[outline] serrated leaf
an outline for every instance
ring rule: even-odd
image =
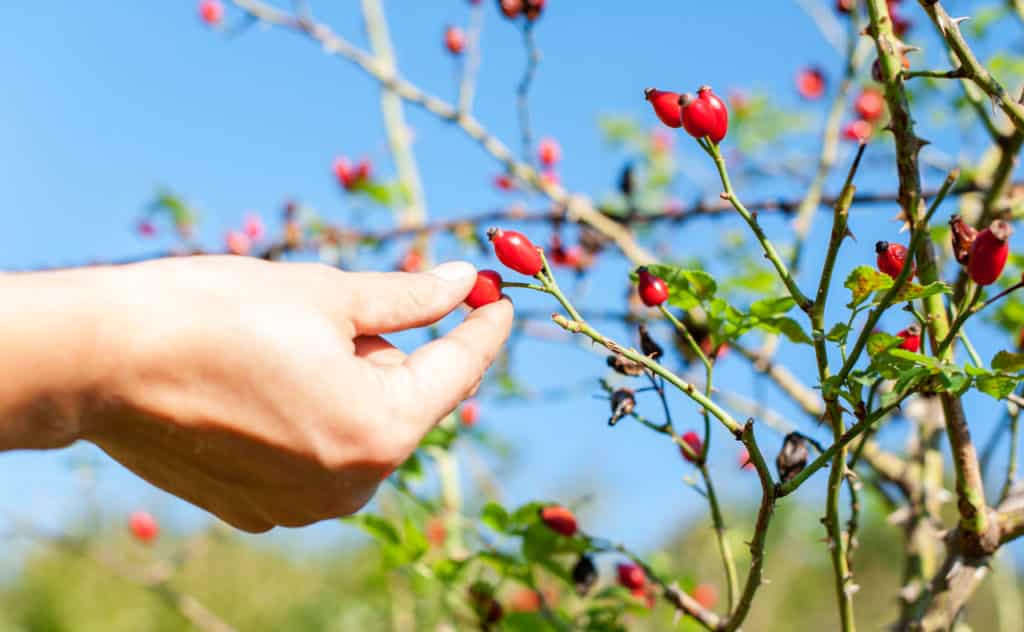
[[[770,321],[772,326],[794,343],[812,345],[813,341],[811,339],[803,329],[794,319],[787,317],[780,317]]]
[[[888,351],[891,356],[910,361],[917,365],[929,367],[937,367],[939,363],[936,358],[907,350],[896,348]]]
[[[993,358],[991,362],[992,368],[999,371],[1014,372],[1018,372],[1024,370],[1024,354],[1020,353],[1015,353],[1007,351],[999,351]]]
[[[893,283],[892,278],[872,267],[863,264],[851,271],[844,283],[844,287],[851,291],[851,301],[847,307],[854,308],[865,300],[873,293],[891,287]]]
[[[980,391],[998,400],[1004,399],[1014,391],[1020,381],[1017,377],[998,374],[987,374],[975,378],[975,384]]]
[[[938,294],[948,294],[952,293],[952,289],[946,283],[936,281],[926,286],[924,286],[911,282],[905,283],[897,295],[893,302],[895,303],[906,302],[926,298]],[[876,304],[880,303],[885,293],[880,291],[876,293],[873,303]]]

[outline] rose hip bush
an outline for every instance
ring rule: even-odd
[[[577,366],[608,404],[608,419],[593,420],[614,449],[613,425],[638,424],[664,440],[707,513],[717,567],[685,575],[671,555],[643,555],[594,531],[570,499],[542,499],[510,507],[494,499],[466,503],[452,474],[463,442],[495,447],[485,428],[488,408],[518,393],[510,368],[498,366],[480,398],[466,403],[431,431],[415,455],[389,477],[392,511],[367,511],[346,519],[374,537],[389,577],[415,578],[440,593],[436,629],[524,630],[737,629],[856,629],[859,612],[875,605],[858,599],[862,536],[886,542],[886,563],[900,574],[885,613],[896,630],[946,630],[965,624],[1003,548],[1024,534],[1024,491],[1015,482],[1024,353],[1023,257],[1014,250],[1013,225],[1024,210],[1024,187],[1014,181],[1024,133],[1024,61],[999,43],[1024,28],[1020,2],[978,7],[971,23],[953,17],[935,0],[852,0],[816,4],[812,14],[843,52],[843,64],[794,67],[794,95],[827,113],[804,160],[790,160],[787,139],[812,128],[807,118],[746,87],[719,85],[691,62],[634,95],[646,104],[644,120],[610,116],[600,121],[605,140],[625,158],[608,192],[596,198],[562,185],[558,167],[573,150],[551,135],[534,143],[529,98],[548,11],[567,11],[566,3],[525,0],[443,2],[440,53],[459,65],[459,90],[453,101],[432,95],[395,70],[378,0],[363,0],[370,46],[362,50],[316,20],[304,1],[291,12],[260,0],[202,1],[199,20],[214,32],[237,37],[253,24],[296,32],[322,51],[352,63],[383,88],[393,105],[383,108],[396,173],[351,148],[322,169],[336,179],[339,193],[394,212],[395,228],[375,232],[345,228],[298,201],[286,201],[276,232],[254,216],[224,236],[223,252],[274,259],[317,257],[334,265],[353,266],[367,249],[399,252],[395,269],[417,271],[465,246],[473,249],[482,267],[466,308],[485,306],[505,295],[538,299],[544,310],[519,314],[562,343],[584,341],[601,356]],[[425,212],[401,106],[421,108],[478,143],[495,164],[491,186],[512,200],[506,209],[452,220],[430,220]],[[794,493],[811,480],[823,481],[814,536],[792,543],[829,566],[831,620],[795,611],[782,623],[750,615],[777,590],[768,580],[787,565],[770,547]],[[472,114],[482,14],[500,13],[505,27],[521,31],[529,63],[515,90],[521,147],[513,150]],[[137,226],[142,239],[170,228],[181,242],[172,254],[197,253],[197,213],[182,196],[161,190]],[[729,356],[784,395],[804,419],[789,423],[715,370]],[[758,498],[743,522],[727,522],[711,460],[721,457],[729,444],[729,487],[744,485]],[[715,173],[715,196],[686,204],[675,197],[681,154]],[[736,229],[723,252],[661,230],[710,218]],[[954,159],[919,134],[928,115],[957,121],[963,149]],[[582,307],[575,287],[599,265],[615,268],[620,286],[594,288],[604,311]],[[130,517],[129,530],[140,543],[157,545],[157,520],[142,510]],[[970,337],[998,329],[1000,346],[984,356]],[[897,221],[880,224],[863,210],[880,204],[895,211]],[[211,611],[186,618],[199,627],[226,625]],[[766,230],[764,216],[783,214],[787,231]],[[1001,472],[990,465],[995,451],[1009,455]],[[760,194],[786,180],[787,196]],[[879,183],[877,192],[857,192],[863,181]],[[856,239],[859,234],[881,235],[876,243]]]

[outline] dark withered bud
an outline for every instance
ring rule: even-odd
[[[608,366],[618,373],[626,376],[635,377],[643,375],[644,371],[644,367],[640,364],[620,355],[611,355],[606,358]]]
[[[793,432],[786,436],[782,447],[777,457],[776,462],[778,473],[782,482],[787,482],[793,478],[805,468],[808,458],[808,451],[805,439],[799,433]]]
[[[533,21],[539,18],[544,8],[546,0],[525,0],[525,15],[528,20]]]
[[[597,581],[598,577],[598,572],[593,560],[589,555],[581,555],[573,567],[571,573],[572,578],[577,594],[582,597],[586,595]]]
[[[663,355],[663,348],[650,336],[648,328],[644,322],[639,325],[640,342],[642,353],[646,356],[655,360],[659,358]]]
[[[503,609],[500,603],[496,600],[494,587],[486,583],[477,581],[469,588],[469,600],[480,621],[480,623],[483,629],[488,629],[503,617]]]
[[[959,215],[954,214],[950,219],[952,249],[956,260],[962,265],[967,265],[972,244],[973,244],[978,233],[976,229],[963,221]]]
[[[634,166],[632,162],[628,162],[623,168],[618,181],[618,188],[621,193],[628,198],[632,195],[635,189],[634,182]]]
[[[632,389],[622,388],[613,392],[610,401],[612,414],[608,422],[609,425],[613,426],[624,416],[631,414],[635,408],[635,403],[634,392]]]

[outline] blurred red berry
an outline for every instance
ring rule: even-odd
[[[435,547],[440,547],[445,544],[447,536],[447,530],[444,519],[439,516],[433,516],[427,522],[425,528],[425,535],[428,542]]]
[[[539,611],[541,606],[541,596],[537,591],[525,588],[515,592],[509,602],[509,608],[511,611],[525,613],[533,613]]]
[[[233,230],[227,233],[225,237],[225,245],[227,250],[230,254],[243,256],[249,253],[251,246],[251,242],[249,238],[244,232]]]
[[[460,28],[455,26],[448,26],[445,31],[444,38],[445,48],[454,55],[460,55],[464,51],[466,43],[466,39],[464,31]]]
[[[674,142],[674,136],[666,130],[662,128],[657,128],[651,132],[651,143],[652,151],[656,153],[667,153],[673,148]]]
[[[199,4],[198,11],[202,21],[211,26],[217,26],[222,22],[224,14],[224,5],[218,0],[202,0]]]
[[[855,110],[862,119],[869,122],[874,122],[880,118],[884,110],[885,103],[883,95],[879,90],[872,88],[866,88],[857,97],[854,104]]]
[[[617,565],[617,571],[618,581],[620,585],[632,591],[641,590],[646,586],[646,575],[642,567],[634,563],[621,563]]]
[[[570,510],[562,506],[549,506],[540,509],[540,517],[543,523],[553,531],[567,537],[573,536],[577,533],[578,527],[576,518]]]
[[[398,271],[409,273],[414,273],[422,271],[424,264],[424,259],[420,250],[414,247],[409,249],[403,256],[397,267]]]
[[[148,544],[154,541],[158,537],[160,530],[159,525],[155,518],[149,513],[141,509],[130,514],[128,522],[129,529],[134,538],[138,541],[144,544]]]
[[[543,138],[540,142],[538,148],[538,157],[541,164],[546,167],[554,167],[561,159],[561,148],[557,140],[550,138]]]
[[[495,186],[500,190],[505,192],[513,190],[515,187],[515,180],[509,174],[501,174],[495,177],[494,182]]]
[[[540,173],[540,179],[543,185],[547,187],[554,187],[560,185],[560,177],[557,172],[552,169],[546,169]]]
[[[350,191],[363,184],[369,181],[372,168],[371,164],[367,159],[363,159],[353,166],[350,160],[345,157],[337,157],[333,164],[333,171],[340,185],[345,189]]]
[[[848,140],[858,142],[867,141],[872,136],[873,130],[871,124],[864,120],[858,119],[847,124],[843,131],[843,136]]]
[[[137,230],[140,236],[148,238],[154,237],[157,232],[155,224],[151,221],[147,219],[143,219],[138,222],[137,226]]]
[[[799,95],[806,100],[816,100],[820,98],[824,95],[826,87],[826,81],[824,73],[819,67],[813,66],[801,69],[796,76],[796,85]]]
[[[513,19],[519,16],[523,9],[523,0],[498,0],[499,7],[504,15],[508,18]]]
[[[253,242],[262,240],[265,234],[265,226],[261,217],[256,214],[247,214],[243,223],[243,233]]]
[[[466,427],[473,427],[479,419],[480,415],[480,406],[477,401],[472,399],[464,402],[459,410],[459,416],[461,424]]]
[[[738,455],[737,461],[740,468],[744,470],[754,470],[755,467],[750,458],[749,451],[745,448],[743,448]]]
[[[696,462],[700,458],[702,450],[702,441],[696,432],[692,431],[687,431],[682,437],[682,441],[686,443],[693,452],[695,456],[690,456],[680,445],[680,452],[686,460],[692,463]]]

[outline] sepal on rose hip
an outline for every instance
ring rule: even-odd
[[[981,286],[990,285],[998,279],[1004,268],[1009,252],[1008,240],[1012,233],[1012,226],[1004,220],[995,220],[989,227],[977,234],[971,247],[968,260],[968,273],[972,281]]]

